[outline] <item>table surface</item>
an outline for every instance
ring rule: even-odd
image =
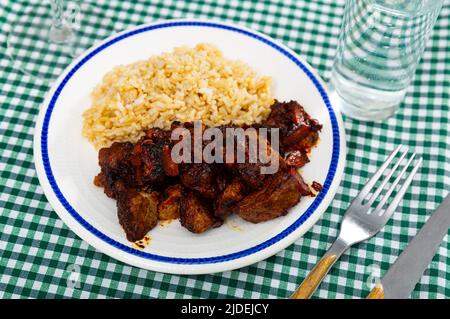
[[[33,133],[36,116],[49,86],[35,81],[14,68],[6,54],[6,33],[12,22],[27,7],[28,1],[2,1],[0,8],[0,158],[0,298],[285,298],[290,294],[324,253],[337,234],[338,227],[346,208],[368,177],[383,161],[388,153],[398,144],[407,145],[423,156],[424,164],[393,217],[381,232],[373,238],[350,249],[335,265],[314,296],[321,298],[363,298],[368,294],[372,280],[385,272],[450,189],[450,127],[449,122],[450,66],[450,3],[446,2],[427,46],[425,53],[399,112],[381,123],[366,123],[344,118],[348,146],[347,164],[341,185],[333,202],[316,225],[295,243],[271,258],[238,270],[209,275],[183,276],[163,274],[136,268],[115,260],[96,250],[78,237],[60,220],[47,201],[38,182],[33,162]],[[214,18],[244,25],[267,34],[281,41],[301,55],[327,80],[335,51],[345,1],[326,0],[308,1],[267,1],[258,3],[251,1],[180,1],[176,0],[132,1],[96,1],[98,6],[113,18],[118,30],[157,20],[183,17],[198,18]],[[450,242],[447,236],[412,294],[412,298],[450,298]]]

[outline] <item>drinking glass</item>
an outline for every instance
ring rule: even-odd
[[[48,1],[35,1],[28,4],[23,12],[18,13],[15,21],[10,21],[10,29],[7,39],[7,54],[10,58],[12,65],[27,75],[45,82],[50,82],[60,75],[66,66],[71,63],[73,59],[96,42],[110,35],[115,31],[113,23],[101,6],[94,3],[56,0]]]
[[[348,116],[362,120],[380,120],[388,117],[396,111],[404,97],[425,47],[426,42],[433,28],[444,0],[347,0],[337,52],[333,64],[330,85],[332,101]]]

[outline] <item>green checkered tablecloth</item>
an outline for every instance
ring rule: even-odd
[[[322,298],[359,298],[368,295],[371,279],[379,273],[384,273],[450,189],[450,99],[450,2],[445,3],[407,96],[398,114],[381,123],[365,123],[344,118],[347,135],[348,154],[344,177],[335,199],[317,224],[293,245],[264,261],[238,270],[211,275],[181,276],[163,274],[132,267],[111,258],[96,250],[75,235],[57,216],[47,201],[38,182],[33,162],[33,135],[36,116],[49,86],[34,80],[13,67],[6,53],[6,34],[12,23],[30,4],[25,1],[1,1],[0,6],[0,280],[0,297],[5,298],[221,298],[286,298],[323,254],[337,234],[338,227],[346,208],[368,177],[383,161],[386,155],[398,144],[408,145],[423,156],[424,164],[397,211],[386,227],[375,237],[354,247],[338,261],[314,296]],[[212,18],[241,24],[267,34],[283,42],[302,56],[327,80],[339,35],[344,1],[327,0],[253,1],[222,0],[194,1],[162,0],[144,1],[95,1],[95,6],[112,19],[117,30],[148,22],[181,17]],[[450,298],[450,243],[448,235],[413,293],[414,298]],[[79,274],[77,284],[73,279]]]

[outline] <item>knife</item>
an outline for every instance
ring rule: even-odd
[[[371,299],[403,299],[408,298],[417,283],[432,260],[434,255],[444,238],[450,226],[450,194],[448,194],[442,203],[427,221],[390,268],[381,280],[366,298]]]

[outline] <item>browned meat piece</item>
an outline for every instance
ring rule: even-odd
[[[124,143],[116,143],[118,142],[112,144],[109,148],[102,148],[99,152],[99,164],[101,168],[101,172],[95,177],[94,182],[95,186],[104,187],[104,191],[107,196],[112,198],[116,198],[118,185],[122,185],[124,183],[128,184],[133,182],[133,175],[134,171],[131,162],[131,156],[133,148],[133,144],[128,142]]]
[[[183,123],[177,122],[173,122],[171,126],[172,133],[176,130],[180,129],[181,131],[174,135],[172,140],[174,146],[180,143],[185,143],[184,139],[187,139],[186,143],[190,143],[189,147],[191,150],[191,154],[184,154],[184,149],[178,154],[184,158],[178,158],[179,162],[187,164],[192,163],[203,162],[203,155],[202,148],[199,153],[194,151],[198,144],[200,148],[205,146],[208,142],[202,140],[203,132],[208,126],[201,124],[199,135],[196,137],[200,140],[193,140],[196,134],[195,123],[193,122],[187,122]],[[188,157],[188,161],[183,161],[186,156]]]
[[[235,177],[231,182],[225,189],[223,193],[216,199],[215,204],[215,209],[214,214],[219,217],[225,216],[231,213],[231,207],[242,199],[246,195],[247,191],[245,186],[241,179]]]
[[[294,170],[292,173],[288,171],[281,171],[269,178],[261,189],[247,196],[232,208],[233,212],[237,213],[242,218],[253,223],[257,223],[273,219],[286,214],[288,209],[298,203],[302,195],[301,192],[301,186],[299,180],[301,178]]]
[[[292,177],[294,177],[297,181],[298,185],[298,189],[301,195],[304,196],[314,196],[310,188],[304,181],[302,177],[298,172],[296,168],[290,168],[289,171]]]
[[[307,163],[309,162],[309,159],[305,151],[302,151],[298,150],[292,152],[287,156],[285,161],[288,166],[290,166],[298,168],[302,167]]]
[[[95,186],[100,187],[104,187],[104,186],[106,183],[105,179],[106,179],[105,175],[101,172],[99,174],[94,177],[94,181],[93,182]]]
[[[216,165],[212,164],[202,163],[194,163],[190,164],[180,164],[180,175],[181,183],[186,187],[199,193],[202,197],[209,198],[214,198],[218,195],[217,192],[217,183],[216,178],[217,176]]]
[[[128,142],[122,143],[115,142],[109,147],[100,149],[99,154],[99,164],[101,168],[110,171],[112,171],[119,174],[122,173],[126,174],[130,169],[130,158],[133,148],[133,144]]]
[[[261,163],[259,156],[257,163],[251,163],[250,158],[249,146],[247,143],[245,146],[245,163],[237,163],[233,165],[234,169],[246,184],[253,189],[259,189],[264,186],[264,182],[269,175],[270,174],[265,174],[262,170],[263,167],[268,167],[272,164],[268,163]],[[284,161],[282,157],[271,147],[270,143],[266,140],[267,147],[266,152],[268,157],[273,156],[277,157],[278,163],[278,169],[282,169],[286,166]],[[257,138],[256,145],[259,145],[261,136],[257,135],[250,138]]]
[[[103,171],[96,176],[95,175],[94,181],[94,185],[104,188],[104,192],[108,197],[112,198],[116,198],[119,193],[126,190],[126,186],[123,180],[119,179],[119,175],[112,173],[105,174]]]
[[[162,148],[162,157],[163,167],[166,175],[169,176],[177,176],[179,175],[179,171],[178,164],[173,161],[171,157],[171,150],[169,146],[170,145],[164,145]]]
[[[286,146],[292,145],[295,144],[304,139],[309,135],[311,131],[311,127],[306,124],[307,123],[302,123],[301,125],[295,126],[291,130],[281,137],[281,143]]]
[[[312,185],[311,186],[316,192],[320,192],[321,191],[323,186],[318,182],[317,181],[313,181]]]
[[[194,233],[201,233],[211,228],[220,226],[222,224],[222,220],[215,217],[211,214],[206,206],[195,196],[193,192],[188,192],[181,198],[180,213],[180,221],[182,226],[186,228],[190,231]]]
[[[182,123],[179,121],[174,121],[171,123],[171,127],[170,130],[172,131],[177,128],[182,127],[184,127],[183,123]]]
[[[300,140],[294,144],[284,146],[284,150],[287,151],[291,151],[300,150],[306,152],[307,152],[313,147],[316,145],[319,138],[319,134],[315,131],[311,131],[306,137]]]
[[[161,220],[177,219],[180,215],[180,200],[182,195],[183,187],[179,184],[175,184],[177,185],[172,185],[165,189],[163,193],[162,198],[158,206],[158,218]]]
[[[299,124],[302,120],[303,109],[296,101],[284,102],[275,101],[275,102],[271,107],[271,112],[268,117],[264,122],[262,123],[271,127],[276,127],[280,129],[283,133],[287,133],[291,129],[292,125]]]
[[[308,146],[308,149],[314,145],[310,143],[300,143],[305,139],[309,139],[310,141],[315,143],[317,140],[317,132],[321,130],[322,127],[317,120],[311,118],[309,114],[305,112],[302,106],[295,101],[285,102],[280,102],[276,101],[271,107],[271,112],[266,120],[263,124],[268,126],[280,128],[280,134],[281,144],[285,150],[296,150],[301,149],[300,146]],[[296,147],[289,147],[292,145],[296,145]],[[316,136],[313,139],[310,135]]]
[[[159,182],[163,179],[160,169],[160,161],[155,161],[155,158],[159,156],[161,159],[162,167],[166,176],[176,176],[179,174],[178,169],[178,165],[172,161],[171,154],[171,139],[170,141],[171,131],[167,131],[157,128],[152,128],[147,130],[143,140],[137,143],[142,143],[142,149],[136,149],[137,154],[142,153],[143,150],[148,156],[147,161],[144,160],[137,164],[143,164],[144,176],[144,183],[148,182],[152,183]],[[149,173],[148,169],[153,170],[153,172]]]
[[[170,132],[172,133],[174,130],[179,129],[185,129],[189,130],[192,138],[193,132],[193,124],[192,122],[188,122],[182,123],[178,121],[174,121],[173,123],[172,121]],[[180,137],[178,135],[176,138],[171,141],[175,142],[175,143],[180,141]]]
[[[218,193],[223,193],[225,190],[228,184],[228,175],[230,174],[229,172],[225,170],[224,166],[218,166],[217,177],[216,176],[217,183],[217,187]]]
[[[111,187],[107,180],[107,176],[104,172],[100,172],[99,174],[94,177],[94,185],[98,187],[102,187],[104,188],[104,192],[108,197],[112,198],[116,197],[114,195],[115,192],[113,188]],[[113,183],[111,183],[111,185],[112,187]]]
[[[162,157],[162,148],[164,144],[156,143],[149,139],[142,139],[136,143],[133,150],[132,161],[135,171],[135,178],[137,185],[142,186],[150,184],[159,183],[163,182],[165,178],[165,174]]]
[[[234,166],[239,176],[247,185],[253,189],[258,189],[262,187],[267,176],[269,176],[265,174],[261,174],[261,167],[264,165],[260,163],[239,163]]]
[[[169,142],[170,140],[171,133],[170,131],[166,131],[158,128],[151,128],[147,130],[146,129],[144,139],[149,139],[155,142]]]
[[[147,233],[150,230],[156,226],[158,219],[158,214],[157,210],[159,193],[155,192],[139,192],[133,189],[128,189],[127,191],[120,193],[117,199],[118,217],[121,225],[125,231],[128,240],[133,242],[142,239]]]

